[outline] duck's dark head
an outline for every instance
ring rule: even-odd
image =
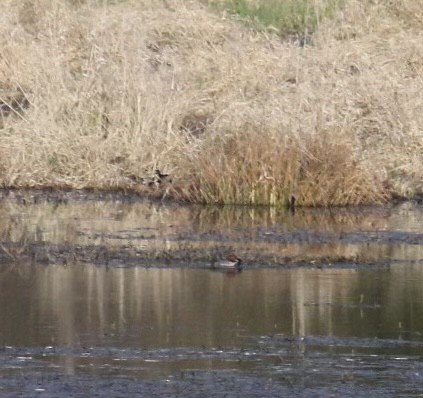
[[[238,268],[240,268],[241,267],[242,261],[239,257],[234,254],[231,254],[226,257],[226,258],[228,261],[233,262],[235,267]]]

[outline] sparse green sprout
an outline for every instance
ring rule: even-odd
[[[282,36],[297,34],[308,34],[314,32],[317,28],[320,21],[325,18],[331,17],[335,11],[339,9],[342,5],[343,0],[324,0],[320,1],[310,0],[208,0],[208,4],[214,8],[227,10],[231,14],[239,16],[243,20],[249,21],[256,26],[275,31]]]

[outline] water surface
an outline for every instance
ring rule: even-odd
[[[303,210],[295,213],[263,209],[179,207],[150,202],[82,197],[50,200],[39,193],[19,193],[0,200],[0,320],[0,392],[2,396],[151,396],[348,396],[418,396],[423,394],[423,250],[423,210],[421,205],[407,203],[397,207],[330,211]],[[245,260],[245,269],[237,274],[210,270],[210,259],[234,251]]]

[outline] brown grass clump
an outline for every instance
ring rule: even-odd
[[[247,125],[240,132],[224,139],[220,136],[204,144],[185,167],[191,177],[191,182],[186,190],[182,192],[182,196],[196,202],[215,203],[229,203],[263,205],[269,204],[281,206],[288,205],[292,195],[301,205],[312,206],[355,205],[366,203],[379,202],[386,200],[384,188],[362,164],[352,157],[352,146],[345,135],[339,134],[335,140],[335,133],[322,132],[318,134],[301,137],[301,141],[278,132],[250,130]]]
[[[0,117],[0,181],[3,186],[26,187],[116,188],[141,190],[136,177],[151,175],[156,167],[175,176],[173,194],[187,200],[224,203],[283,204],[294,194],[299,204],[323,206],[380,202],[392,195],[410,196],[423,191],[423,113],[420,108],[423,101],[423,33],[419,0],[403,1],[403,8],[392,2],[351,1],[332,13],[334,18],[321,21],[310,45],[303,47],[268,32],[257,32],[229,17],[212,11],[199,1],[156,0],[109,2],[103,1],[27,0],[20,2],[4,0],[0,20],[0,103],[12,102],[1,94],[15,90],[22,93],[28,106]]]

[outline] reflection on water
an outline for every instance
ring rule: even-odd
[[[24,383],[28,396],[33,396],[36,386],[47,384],[51,396],[69,396],[67,388],[75,388],[75,396],[87,396],[86,385],[98,386],[87,395],[112,396],[135,396],[140,390],[139,379],[147,379],[141,388],[149,396],[159,396],[157,385],[170,397],[181,391],[188,396],[224,396],[228,391],[238,393],[240,377],[245,393],[234,396],[316,396],[367,396],[369,390],[388,396],[423,392],[415,382],[423,382],[423,370],[420,360],[423,350],[423,208],[409,203],[395,207],[348,210],[299,210],[294,214],[279,209],[219,207],[173,206],[137,201],[71,200],[67,203],[44,200],[25,192],[0,198],[0,374],[7,382],[0,382],[0,396],[6,391],[20,392]],[[245,261],[245,271],[229,274],[210,270],[207,253],[226,254],[233,250]],[[290,266],[306,264],[308,268],[287,268],[278,258],[308,256],[309,262],[293,261]],[[150,253],[166,253],[166,269],[157,268]],[[103,252],[109,248],[118,248],[115,262],[109,263]],[[55,376],[41,383],[36,379],[46,372]],[[192,262],[189,253],[206,253]],[[109,376],[120,376],[120,382],[109,383]],[[350,262],[331,262],[340,257],[355,260]],[[72,255],[61,262],[61,251]],[[176,265],[174,252],[182,253]],[[45,251],[41,256],[35,250],[38,246]],[[64,380],[57,375],[74,376]],[[108,380],[103,388],[101,376]],[[92,250],[97,254],[86,259]]]
[[[105,247],[125,250],[128,254],[138,251],[152,253],[199,250],[225,254],[233,250],[242,258],[259,266],[261,258],[264,264],[284,264],[284,259],[305,256],[309,258],[346,258],[365,262],[380,261],[389,262],[393,260],[408,261],[423,261],[423,208],[409,203],[394,207],[345,210],[341,209],[323,210],[299,209],[294,215],[284,209],[229,207],[178,206],[147,202],[101,201],[70,201],[66,203],[55,203],[40,200],[31,205],[29,199],[18,199],[9,196],[0,200],[0,242],[14,242],[24,247],[30,243],[37,243],[78,247]],[[18,256],[13,252],[7,255],[15,260]]]
[[[418,267],[404,265],[389,269],[373,271],[340,269],[334,270],[293,269],[284,271],[264,269],[246,271],[233,275],[205,270],[181,269],[108,269],[91,266],[75,266],[68,267],[58,266],[34,267],[5,267],[0,274],[0,344],[30,346],[73,346],[102,345],[142,347],[148,349],[159,347],[234,347],[246,345],[252,336],[269,335],[297,336],[320,335],[334,336],[418,339],[423,328],[423,271]]]

